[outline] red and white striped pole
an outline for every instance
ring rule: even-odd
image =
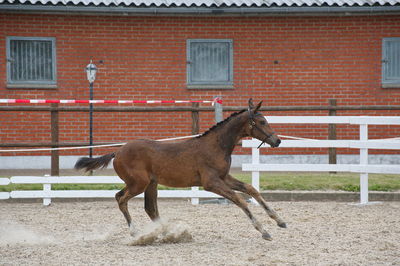
[[[164,104],[195,103],[209,103],[214,105],[216,103],[222,104],[221,98],[217,97],[213,100],[80,100],[66,99],[62,100],[44,99],[0,99],[0,103],[13,104],[44,104],[48,103],[71,104]]]

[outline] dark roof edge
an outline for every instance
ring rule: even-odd
[[[400,14],[400,6],[323,6],[319,6],[311,7],[307,6],[301,7],[297,6],[273,7],[132,7],[110,6],[86,6],[64,5],[37,5],[15,4],[0,4],[0,12],[8,12],[19,13],[23,12],[32,13],[72,13],[81,13],[97,15],[186,15],[274,15],[317,15],[321,14],[328,15],[377,15]]]

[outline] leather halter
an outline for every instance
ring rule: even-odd
[[[259,149],[266,141],[267,140],[275,133],[268,134],[265,132],[260,128],[259,128],[254,120],[254,113],[252,113],[250,108],[248,108],[249,116],[249,126],[250,130],[253,130],[253,128],[257,129],[259,131],[264,135],[266,136],[266,137],[257,148]]]

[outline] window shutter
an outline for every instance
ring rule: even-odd
[[[8,37],[8,42],[7,53],[8,65],[8,82],[13,83],[42,83],[46,84],[55,83],[55,48],[54,39],[50,38]]]
[[[229,66],[228,62],[229,54],[229,45],[226,43],[203,43],[199,42],[197,43],[193,43],[191,49],[191,55],[193,64],[192,65],[193,70],[191,74],[192,74],[192,82],[204,82],[208,81],[223,82],[229,82]]]
[[[383,56],[382,65],[383,63],[382,72],[382,83],[400,83],[400,38],[387,38],[383,40]]]
[[[188,84],[196,84],[211,85],[215,84],[224,85],[228,85],[232,84],[233,71],[232,68],[232,40],[188,40],[188,49],[187,53],[188,57]]]

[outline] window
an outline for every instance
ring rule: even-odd
[[[188,88],[207,88],[214,89],[233,88],[233,45],[232,40],[210,40],[205,39],[201,40],[187,40],[187,82]]]
[[[56,88],[56,67],[55,44],[55,38],[18,37],[7,37],[7,88]]]
[[[383,38],[382,59],[382,87],[387,88],[393,88],[397,87],[400,88],[400,38]]]

